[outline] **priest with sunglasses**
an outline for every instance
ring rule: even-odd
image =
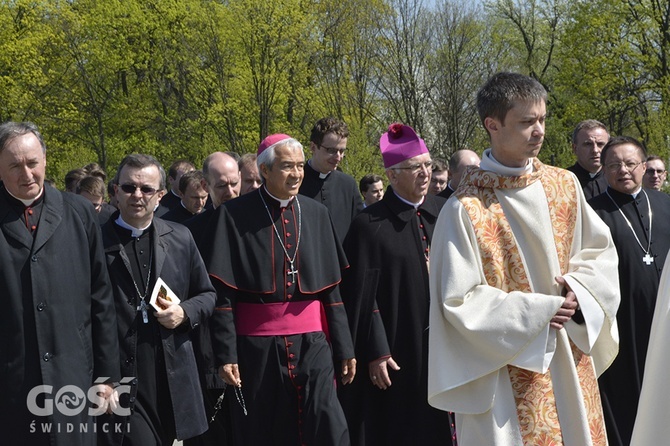
[[[130,387],[129,392],[121,392],[120,407],[131,409],[129,417],[115,417],[114,424],[124,423],[120,432],[103,433],[103,444],[122,445],[171,445],[175,439],[187,439],[202,433],[208,428],[190,332],[211,315],[215,301],[215,293],[193,238],[186,227],[155,217],[154,212],[166,190],[166,174],[159,162],[150,155],[132,154],[122,159],[114,185],[119,209],[102,228],[107,265],[113,287],[118,324],[122,384]]]

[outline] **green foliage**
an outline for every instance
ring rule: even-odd
[[[147,152],[169,165],[175,158],[188,158],[198,164],[212,151],[254,152],[261,138],[272,132],[287,132],[307,145],[313,122],[329,114],[344,119],[350,126],[349,152],[341,168],[357,178],[370,172],[383,173],[377,142],[390,123],[398,120],[414,126],[426,141],[434,156],[449,156],[456,148],[467,147],[481,153],[489,144],[473,105],[478,87],[495,71],[515,70],[537,77],[549,91],[547,128],[541,160],[565,167],[574,162],[569,138],[575,123],[591,117],[605,122],[613,133],[640,137],[652,152],[668,158],[670,142],[668,131],[670,84],[670,10],[657,0],[488,0],[483,7],[443,0],[428,4],[421,0],[225,0],[0,0],[0,120],[34,120],[40,127],[48,145],[48,175],[60,185],[67,170],[95,161],[108,169],[111,176],[122,157],[131,152]]]

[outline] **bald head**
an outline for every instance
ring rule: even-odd
[[[452,190],[456,190],[456,189],[460,183],[465,170],[469,166],[479,166],[480,162],[479,156],[473,151],[466,149],[462,149],[453,153],[449,161],[449,185]]]
[[[240,193],[240,174],[237,162],[234,158],[229,155],[222,152],[214,152],[205,159],[203,165],[203,173],[205,177],[206,186],[212,199],[213,207],[217,207],[226,201],[236,198]]]

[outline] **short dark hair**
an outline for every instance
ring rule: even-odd
[[[603,148],[601,152],[601,164],[604,166],[606,162],[607,155],[612,148],[622,145],[626,144],[630,144],[634,146],[638,149],[641,159],[644,163],[647,159],[647,152],[643,144],[636,139],[632,137],[628,136],[618,136],[610,139]]]
[[[537,80],[525,75],[517,73],[505,72],[499,72],[491,77],[480,89],[477,94],[476,105],[482,125],[487,117],[491,117],[497,119],[503,124],[507,113],[518,101],[529,102],[546,101],[547,97],[546,89]]]
[[[195,166],[189,161],[185,159],[180,159],[173,162],[170,167],[168,173],[169,177],[175,179],[178,173],[178,171],[187,169],[191,170],[195,170]]]
[[[34,134],[37,138],[41,146],[44,153],[46,152],[46,146],[42,137],[37,127],[34,123],[26,121],[24,122],[19,122],[9,121],[0,125],[0,154],[10,142],[17,137],[30,133]]]
[[[76,192],[78,184],[81,180],[87,176],[86,171],[82,168],[77,168],[67,172],[64,179],[65,183],[65,187],[66,191],[72,192]]]
[[[442,158],[433,158],[432,161],[432,172],[440,172],[447,171],[448,169],[448,165],[447,161]]]
[[[242,155],[237,162],[238,162],[238,167],[241,171],[242,167],[243,167],[251,165],[256,165],[257,155],[254,153],[247,153],[243,155]]]
[[[98,196],[104,199],[105,195],[105,183],[99,176],[89,175],[79,181],[76,187],[76,194],[81,194],[81,192],[86,192],[94,196]]]
[[[359,185],[359,189],[362,194],[366,193],[371,185],[378,182],[383,180],[381,176],[376,174],[367,174],[360,179]]]
[[[193,184],[201,185],[203,180],[205,179],[204,175],[201,171],[192,171],[184,174],[180,179],[179,184],[179,190],[183,195],[189,186]]]
[[[665,162],[663,158],[657,155],[648,155],[646,161],[651,161],[658,160],[664,163],[665,166]]]
[[[349,134],[349,129],[345,122],[334,117],[326,117],[317,121],[311,130],[310,141],[317,145],[321,144],[326,134],[333,133],[341,138],[348,138]]]
[[[579,122],[573,131],[572,136],[572,141],[573,145],[577,145],[577,137],[578,133],[582,130],[589,130],[598,128],[602,128],[604,130],[609,134],[606,126],[601,122],[594,119],[589,119]]]
[[[140,169],[151,166],[155,166],[159,169],[160,182],[159,187],[162,191],[166,189],[166,174],[164,169],[158,160],[151,155],[141,154],[130,154],[123,158],[123,159],[119,165],[114,181],[115,184],[119,184],[119,177],[122,170],[125,166]]]

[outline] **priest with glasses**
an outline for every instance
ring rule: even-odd
[[[644,146],[633,137],[619,136],[611,139],[602,150],[601,159],[608,186],[605,192],[589,200],[589,204],[610,228],[619,258],[619,275],[621,302],[617,316],[620,339],[619,353],[610,368],[601,375],[599,382],[608,436],[609,445],[629,445],[638,405],[652,320],[661,273],[670,245],[670,234],[665,227],[670,219],[670,197],[659,191],[643,188],[643,177],[645,173],[647,155]]]

